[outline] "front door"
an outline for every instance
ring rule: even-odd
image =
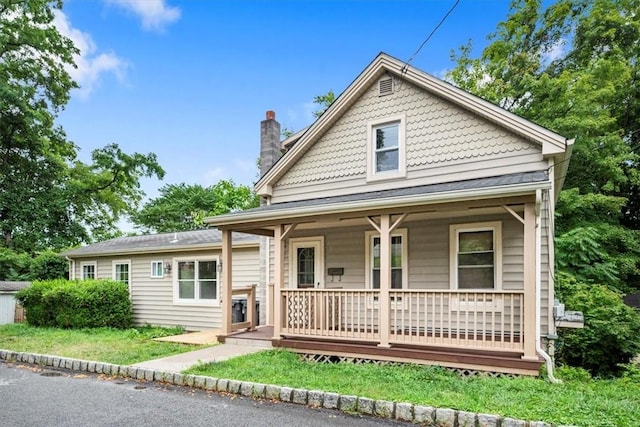
[[[323,287],[323,242],[319,237],[314,239],[291,239],[291,250],[290,254],[291,266],[290,286],[298,289],[319,288]]]

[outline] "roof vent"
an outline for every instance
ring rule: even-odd
[[[393,78],[391,77],[384,77],[378,81],[378,96],[383,96],[388,95],[393,93]]]

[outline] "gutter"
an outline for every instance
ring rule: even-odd
[[[167,246],[152,248],[145,248],[122,250],[91,252],[85,252],[75,253],[69,252],[63,255],[68,259],[71,258],[78,258],[100,256],[129,255],[165,253],[174,252],[200,251],[207,250],[221,250],[222,244],[211,245],[207,244],[205,245],[201,245],[181,246],[177,247]],[[247,242],[241,242],[232,244],[232,249],[259,247],[261,242],[257,241],[249,241]]]
[[[554,377],[553,371],[554,365],[552,360],[548,353],[542,348],[540,339],[541,333],[540,317],[541,315],[541,265],[541,234],[540,215],[542,200],[542,190],[536,190],[536,201],[535,205],[536,219],[535,241],[536,247],[535,283],[536,303],[535,337],[535,344],[537,353],[542,356],[546,363],[548,381],[557,384],[562,383],[562,381]]]

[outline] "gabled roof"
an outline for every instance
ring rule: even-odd
[[[201,230],[122,237],[112,239],[85,246],[61,253],[60,255],[71,258],[93,256],[137,254],[193,250],[214,249],[220,248],[222,243],[221,231],[215,229]],[[259,237],[242,233],[233,233],[233,247],[255,246],[259,245]]]
[[[505,110],[493,104],[413,67],[407,66],[401,61],[384,53],[380,53],[319,118],[301,135],[296,134],[297,142],[291,148],[255,185],[256,193],[270,196],[272,187],[313,145],[350,107],[372,84],[385,74],[391,74],[406,80],[422,89],[503,127],[541,146],[543,156],[566,155],[567,146],[574,142],[545,128]]]

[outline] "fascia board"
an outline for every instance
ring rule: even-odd
[[[209,250],[219,250],[223,247],[221,243],[212,245],[210,244],[192,245],[172,246],[168,246],[149,248],[139,248],[124,250],[110,250],[90,252],[83,252],[78,254],[68,253],[61,253],[60,256],[65,256],[71,259],[85,258],[89,257],[104,256],[136,255],[145,254],[167,253],[176,252],[202,251]],[[257,242],[244,242],[232,244],[232,249],[239,249],[244,248],[259,247],[260,243],[256,241]]]
[[[509,185],[508,187],[502,186],[488,187],[480,190],[476,189],[469,189],[446,192],[396,197],[385,199],[364,200],[340,203],[338,207],[334,204],[323,206],[296,207],[266,212],[245,213],[241,212],[213,217],[204,220],[210,224],[221,227],[237,224],[245,224],[286,218],[291,220],[315,215],[348,213],[376,209],[401,208],[406,206],[435,204],[445,202],[460,202],[485,198],[509,197],[529,194],[538,189],[551,189],[551,182],[544,181],[536,183],[528,183]]]

